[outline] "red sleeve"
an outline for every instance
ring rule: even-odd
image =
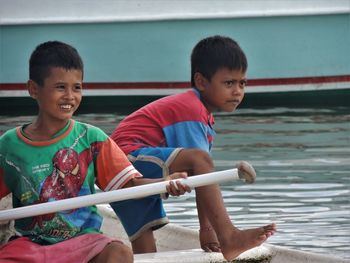
[[[6,185],[5,186],[4,177],[4,173],[2,169],[0,167],[0,199],[8,195],[10,192]]]
[[[97,180],[96,184],[103,190],[106,191],[115,190],[121,188],[131,179],[135,177],[143,177],[133,166],[129,161],[126,156],[122,151],[112,139],[108,138],[102,145],[96,161],[97,172],[96,176]]]

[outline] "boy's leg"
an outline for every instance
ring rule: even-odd
[[[221,250],[225,258],[229,260],[233,259],[243,252],[249,249],[257,246],[264,242],[269,237],[275,233],[276,229],[275,223],[263,227],[245,230],[239,230],[232,224],[224,204],[220,189],[218,185],[210,185],[196,188],[196,199],[199,211],[199,221],[203,220],[207,223],[209,222],[216,232],[220,245]],[[214,169],[213,163],[208,153],[195,149],[183,149],[177,156],[170,166],[170,172],[182,171],[187,170],[190,175],[194,175],[212,172]]]
[[[133,200],[111,203],[111,205],[121,222],[128,235],[131,242],[134,253],[147,253],[156,252],[156,243],[153,235],[153,231],[163,226],[169,222],[163,207],[162,201],[160,195],[156,195],[152,196]],[[136,169],[146,178],[162,178],[169,175],[168,163],[170,163],[181,149],[173,148],[149,148],[142,148],[128,155],[128,157]]]
[[[137,238],[131,242],[132,246],[132,249],[135,254],[145,253],[149,253],[156,252],[157,250],[155,242],[155,240],[152,229],[147,229]]]
[[[33,242],[28,238],[22,237],[12,240],[0,248],[0,262],[12,263],[19,262],[35,263],[40,262],[61,263],[63,258],[65,262],[85,262],[93,260],[92,262],[113,262],[117,263],[132,262],[133,259],[131,249],[125,245],[106,236],[101,234],[96,233],[94,234],[85,234],[51,245],[40,245]],[[116,261],[114,257],[115,257],[120,261]],[[104,260],[99,260],[100,258]]]
[[[122,259],[129,263],[132,255],[131,249],[119,241],[102,234],[96,233],[90,233],[88,234],[84,234],[52,245],[42,246],[45,251],[45,261],[41,262],[60,263],[63,259],[67,262],[89,262],[92,260],[101,258],[102,260],[92,262],[112,262],[119,263],[124,262]],[[112,253],[111,248],[116,249],[116,251]],[[114,260],[114,255],[118,259]],[[117,253],[122,253],[118,255]]]
[[[169,168],[171,173],[178,171],[187,171],[189,176],[213,172],[214,170],[214,165],[212,160],[208,153],[201,150],[193,149],[182,149],[182,150],[171,164]],[[206,213],[207,208],[205,203],[200,201],[200,193],[198,196],[197,191],[201,188],[196,188],[196,199],[198,215],[200,226],[199,234],[201,247],[204,251],[211,252],[220,252],[220,245],[215,232],[211,225]]]
[[[45,262],[45,253],[41,250],[42,246],[32,242],[29,238],[25,237],[20,237],[10,241],[2,246],[0,246],[0,262],[8,263],[23,262],[32,263],[41,262]]]
[[[156,252],[156,246],[153,234],[153,230],[157,229],[168,223],[168,219],[163,208],[161,199],[158,195],[138,199],[119,202],[115,202],[110,204],[113,209],[120,220],[128,236],[132,246],[133,251],[135,254]],[[138,169],[141,173],[143,172]]]
[[[207,252],[221,252],[220,245],[216,234],[215,231],[211,225],[211,224],[205,213],[206,208],[205,204],[202,203],[204,202],[200,202],[198,194],[196,194],[196,200],[198,216],[200,225],[199,234],[200,244],[202,249]],[[197,193],[197,188],[196,191]]]
[[[97,255],[92,259],[88,262],[91,263],[132,263],[133,261],[133,255],[132,251],[129,247],[124,244],[120,242],[111,242]]]

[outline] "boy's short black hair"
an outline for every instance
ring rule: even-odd
[[[83,71],[83,62],[77,50],[73,47],[65,43],[58,41],[49,41],[38,45],[35,49],[31,55],[29,62],[29,78],[35,82],[39,85],[43,85],[45,80],[49,75],[52,67],[60,67],[69,70],[74,69]]]
[[[191,85],[195,88],[194,77],[195,73],[197,72],[201,73],[204,77],[210,81],[212,76],[216,73],[216,71],[222,68],[226,68],[232,70],[241,70],[242,72],[246,72],[248,66],[247,59],[243,51],[240,47],[237,42],[232,39],[228,37],[216,35],[200,40],[193,49],[191,56]]]

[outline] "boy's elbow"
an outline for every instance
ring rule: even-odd
[[[122,188],[127,188],[132,187],[137,185],[137,178],[133,177],[135,178],[132,178],[125,184],[124,185]]]

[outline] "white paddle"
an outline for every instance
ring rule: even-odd
[[[160,182],[138,186],[106,192],[98,193],[90,195],[82,196],[44,203],[16,208],[0,211],[0,221],[4,221],[40,215],[79,208],[97,204],[109,203],[117,201],[121,201],[131,199],[135,199],[143,197],[167,192],[166,187],[170,181],[164,181]],[[256,176],[256,174],[252,166],[246,162],[239,162],[238,168],[209,173],[200,175],[192,176],[185,179],[177,179],[172,181],[180,181],[192,188],[198,187],[211,184],[216,184],[228,181],[244,180],[248,183],[254,183]]]

